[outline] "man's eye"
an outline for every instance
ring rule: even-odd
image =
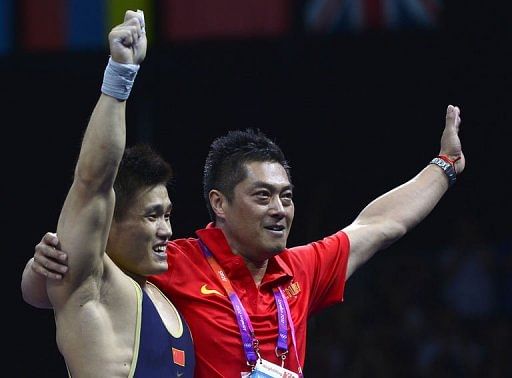
[[[283,193],[282,196],[283,199],[287,199],[292,200],[293,198],[293,193],[291,192],[285,192],[287,193]]]

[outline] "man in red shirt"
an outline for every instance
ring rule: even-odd
[[[460,122],[460,108],[450,105],[447,109],[445,126],[441,139],[440,153],[412,179],[379,197],[366,206],[351,224],[336,233],[321,240],[303,246],[285,248],[294,215],[293,191],[289,166],[280,148],[261,133],[252,130],[230,132],[212,143],[204,171],[204,195],[213,223],[195,233],[197,237],[170,241],[167,248],[169,270],[151,280],[173,301],[190,326],[195,345],[197,377],[242,377],[260,371],[274,377],[301,377],[305,356],[307,319],[316,312],[343,299],[344,284],[354,271],[378,251],[398,240],[428,215],[456,179],[456,174],[463,171],[465,163],[458,134]],[[56,235],[48,233],[36,247],[35,258],[28,263],[23,279],[24,294],[29,293],[46,278],[61,279],[64,273],[65,253],[54,248],[58,245]],[[44,303],[43,297],[30,303]]]

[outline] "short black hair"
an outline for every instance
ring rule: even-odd
[[[247,173],[245,165],[251,162],[275,162],[281,164],[285,170],[291,184],[291,168],[282,151],[278,145],[267,137],[263,132],[258,129],[250,129],[229,131],[226,135],[216,138],[212,143],[208,154],[206,160],[203,173],[203,194],[211,220],[215,222],[215,215],[209,201],[209,192],[214,189],[218,190],[224,194],[229,201],[232,200],[235,186],[246,178]]]
[[[147,144],[138,144],[131,147],[126,148],[118,170],[114,185],[114,190],[116,195],[116,199],[114,213],[114,219],[121,220],[124,216],[131,202],[135,195],[145,188],[151,187],[162,184],[168,187],[173,177],[173,172],[169,163],[165,161],[162,157]]]

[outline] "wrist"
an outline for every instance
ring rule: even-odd
[[[110,57],[106,68],[105,68],[103,80],[101,88],[101,92],[122,101],[126,100],[129,96],[136,76],[140,66],[136,64],[125,64],[116,62]]]
[[[456,180],[457,172],[456,174],[455,164],[456,160],[452,160],[447,157],[449,156],[443,155],[439,155],[431,160],[429,164],[435,165],[441,168],[446,176],[448,180],[449,188],[455,184]]]

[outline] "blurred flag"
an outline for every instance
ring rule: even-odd
[[[290,30],[293,17],[292,6],[292,0],[216,0],[212,1],[196,0],[161,0],[161,28],[164,40],[173,41],[228,38],[235,39],[257,37],[269,37],[282,35]]]
[[[58,50],[64,46],[65,36],[64,32],[67,27],[65,16],[65,0],[47,0],[43,1],[33,0],[19,0],[21,29],[20,32],[20,41],[22,45],[22,50],[26,50],[30,51],[43,49],[44,50]]]
[[[106,46],[106,34],[108,29],[105,21],[106,15],[104,0],[69,0],[67,14],[69,20],[67,23],[68,36],[66,40],[68,46],[74,50],[85,49]]]
[[[127,9],[139,9],[144,10],[145,18],[148,23],[147,33],[150,40],[152,29],[153,0],[22,0],[18,0],[19,12],[17,21],[20,26],[20,50],[29,52],[42,51],[54,51],[96,49],[106,48],[107,44],[107,33],[113,26],[122,22]]]
[[[439,17],[443,1],[439,0],[307,0],[304,9],[304,20],[306,29],[312,32],[324,33],[353,32],[372,30],[435,29],[439,24]]]
[[[104,49],[107,45],[107,33],[113,26],[122,22],[126,9],[140,9],[144,11],[147,27],[147,36],[150,41],[154,31],[158,30],[160,40],[164,42],[191,40],[237,39],[281,36],[291,31],[294,15],[293,0],[215,0],[210,2],[201,0],[17,0],[0,0],[1,33],[0,38],[0,53],[12,48],[15,40],[17,44],[16,49],[21,52],[32,52],[86,50]],[[13,30],[17,30],[16,39],[13,38]]]

